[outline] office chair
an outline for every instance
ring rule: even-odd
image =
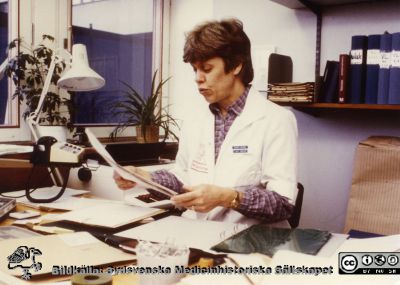
[[[294,209],[292,215],[288,220],[289,223],[292,229],[298,227],[301,214],[302,203],[303,199],[304,189],[303,185],[300,183],[297,184],[298,192],[297,197],[295,203]]]

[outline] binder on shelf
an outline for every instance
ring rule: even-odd
[[[389,86],[389,74],[391,63],[392,39],[392,34],[388,33],[384,33],[386,34],[381,35],[380,50],[379,76],[378,83],[378,87],[377,104],[388,104]]]
[[[339,72],[338,93],[338,99],[339,103],[346,103],[347,101],[348,85],[348,81],[350,60],[350,56],[347,54],[340,54],[339,59]]]
[[[318,102],[325,103],[334,103],[338,102],[338,95],[337,97],[338,91],[339,69],[339,62],[337,61],[332,61],[328,60],[326,63],[324,74],[322,81],[320,96]]]
[[[397,33],[392,34],[392,44],[391,61],[391,65],[389,73],[389,87],[388,104],[400,104],[400,32]]]
[[[361,35],[352,36],[351,45],[351,51],[350,53],[351,57],[350,61],[349,84],[349,103],[358,104],[364,102],[365,92],[365,68],[367,49],[367,36]]]
[[[378,83],[379,73],[379,65],[380,47],[381,35],[378,34],[368,35],[366,66],[365,92],[365,104],[376,104],[377,102]]]

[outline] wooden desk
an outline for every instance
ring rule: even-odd
[[[132,274],[121,275],[117,275],[113,276],[112,281],[113,279],[113,285],[135,285],[139,283],[138,275]],[[32,281],[29,281],[29,283],[36,284],[41,283],[39,284],[43,284],[43,282],[53,282],[58,281],[69,280],[69,277],[50,277],[38,278]],[[0,227],[3,226],[10,226],[16,220],[12,218],[6,218],[6,219],[0,222]],[[28,209],[33,209],[23,205],[17,204],[16,210],[20,211]],[[40,210],[41,214],[46,214],[50,212],[46,211],[41,211]],[[127,263],[129,264],[119,264],[118,266],[128,265],[132,265],[132,263]],[[52,211],[49,213],[59,213],[62,211]]]

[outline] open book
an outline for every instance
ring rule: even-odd
[[[151,190],[156,191],[169,197],[176,195],[177,193],[168,188],[167,188],[144,177],[137,173],[133,173],[127,170],[116,162],[101,143],[92,132],[87,128],[85,131],[91,144],[95,149],[112,168],[123,178],[137,183],[138,185]],[[143,206],[147,202],[143,202]]]

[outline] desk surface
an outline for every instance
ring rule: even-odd
[[[122,275],[117,275],[113,276],[113,285],[133,285],[138,284],[138,276],[134,274],[128,274],[124,275],[120,274]],[[45,278],[32,281],[29,282],[33,284],[43,282],[57,281],[68,280],[68,278],[62,277],[49,277]],[[0,222],[0,227],[3,226],[7,226],[12,225],[12,223],[16,220],[12,218],[7,218]],[[17,204],[16,210],[20,211],[32,208],[30,208],[26,206]],[[41,214],[46,214],[50,212],[45,211],[41,211],[40,210]],[[53,211],[50,213],[57,213],[60,211]],[[127,265],[132,265],[131,263],[129,264],[124,264]]]

